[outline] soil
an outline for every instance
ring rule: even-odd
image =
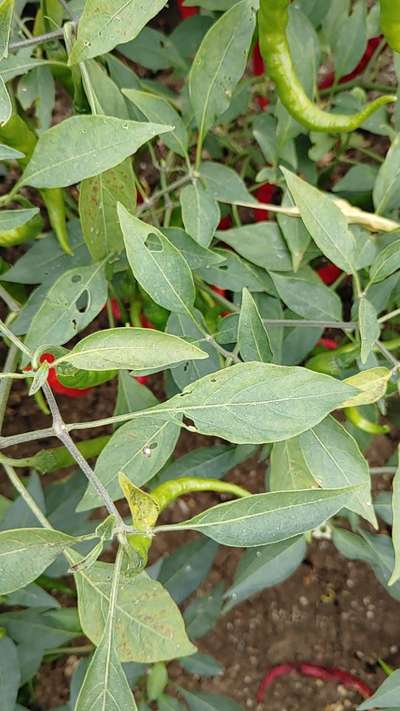
[[[278,587],[266,590],[220,619],[213,631],[198,642],[199,650],[215,657],[224,667],[223,675],[210,679],[203,679],[184,673],[178,663],[172,662],[169,669],[171,681],[187,688],[226,694],[241,704],[244,709],[276,711],[338,711],[355,709],[362,699],[355,693],[337,685],[303,678],[293,674],[275,682],[263,704],[257,705],[255,699],[258,685],[266,671],[276,664],[292,661],[307,661],[328,666],[340,667],[359,676],[375,690],[383,680],[384,675],[378,664],[380,657],[393,666],[400,666],[399,629],[393,621],[398,615],[398,603],[388,595],[365,564],[345,560],[338,555],[329,540],[318,540],[310,546],[306,560],[291,578]],[[35,691],[38,711],[54,709],[68,698],[69,680],[77,661],[74,655],[43,666],[38,678]],[[111,413],[114,396],[114,383],[99,387],[83,399],[71,400],[60,396],[60,405],[68,421],[85,420],[89,411],[92,418],[99,418]],[[25,398],[22,384],[18,383],[11,394],[6,424],[5,435],[48,425],[48,418],[38,411],[34,400]],[[222,580],[227,586],[232,579],[241,551],[221,547],[213,568],[199,593],[203,593]],[[232,471],[230,478],[254,491],[262,491],[265,467],[254,458]],[[211,495],[202,494],[199,498],[187,497],[167,513],[167,520],[174,521],[193,514],[216,501]],[[156,538],[152,551],[153,560],[173,549],[183,540],[176,534]],[[178,445],[177,456],[204,444],[206,439],[184,432]],[[375,465],[387,457],[394,445],[389,438],[383,438],[369,455]],[[48,440],[19,447],[18,456],[26,455],[52,442]],[[6,495],[11,493],[3,478],[0,489]],[[89,430],[77,432],[79,436],[91,434]],[[159,382],[154,378],[154,389],[159,390]],[[378,487],[386,487],[382,478]]]

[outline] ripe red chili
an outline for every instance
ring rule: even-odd
[[[317,345],[323,346],[325,349],[330,350],[335,350],[339,347],[336,341],[332,339],[328,338],[321,338],[317,343]]]
[[[345,83],[355,78],[364,72],[370,61],[381,40],[380,36],[371,38],[368,42],[366,50],[360,61],[354,69],[348,74],[342,77],[341,78],[339,83]],[[335,79],[335,75],[333,71],[327,74],[319,83],[318,88],[321,90],[330,88],[333,84]]]
[[[340,275],[342,273],[340,269],[335,265],[330,263],[318,268],[317,272],[323,282],[327,285],[333,284]]]
[[[178,0],[178,7],[180,14],[183,19],[185,19],[194,15],[198,14],[198,8],[194,6],[190,7],[185,7],[183,3],[184,3],[184,0]]]
[[[335,681],[344,686],[356,690],[364,698],[368,698],[372,696],[372,690],[359,678],[341,669],[333,668],[329,668],[305,662],[306,663],[293,663],[283,664],[276,666],[269,671],[262,680],[258,689],[256,699],[258,703],[263,703],[266,692],[269,687],[275,680],[292,672],[296,672],[308,677],[317,678],[326,681]]]
[[[232,226],[232,218],[230,214],[228,214],[221,218],[221,219],[218,225],[218,229],[221,230],[226,230],[231,228]]]
[[[57,374],[55,368],[50,368],[48,375],[48,383],[53,391],[53,392],[73,398],[83,396],[89,393],[94,388],[87,388],[81,389],[66,387],[58,380]],[[46,362],[51,363],[56,359],[54,355],[50,353],[43,353],[40,357],[40,363]],[[31,370],[31,365],[25,369],[27,370]]]
[[[258,42],[254,46],[252,54],[252,70],[253,76],[263,76],[265,72],[265,64],[261,54]],[[256,100],[258,104],[261,109],[265,109],[269,104],[269,100],[265,97],[260,95],[256,95]]]
[[[256,198],[259,202],[267,203],[271,203],[275,194],[277,187],[272,184],[267,183],[262,185],[256,190],[254,194]],[[263,209],[253,209],[254,218],[256,222],[261,222],[269,219],[269,214],[268,210],[261,208]]]

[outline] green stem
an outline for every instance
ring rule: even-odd
[[[379,323],[384,323],[389,320],[396,317],[396,316],[400,315],[400,308],[398,308],[394,310],[383,316],[378,319]]]
[[[6,411],[8,399],[12,385],[12,380],[5,379],[0,382],[0,433],[2,428]],[[4,366],[4,371],[12,370],[16,367],[19,356],[19,351],[16,345],[12,344],[8,351],[6,360]]]
[[[15,488],[42,526],[47,529],[54,530],[50,522],[42,512],[33,498],[22,483],[16,473],[12,466],[4,462],[1,462],[6,472],[8,477]]]

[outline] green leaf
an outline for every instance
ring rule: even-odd
[[[386,393],[388,383],[391,377],[391,372],[388,368],[382,367],[377,367],[361,371],[353,376],[345,379],[346,383],[359,389],[359,394],[352,398],[344,404],[344,407],[357,407],[362,405],[366,405],[374,403],[381,399]]]
[[[11,230],[19,227],[25,224],[39,213],[39,208],[28,208],[26,209],[2,210],[0,212],[0,232]]]
[[[358,707],[357,711],[366,711],[372,709],[390,709],[391,711],[395,711],[398,707],[400,692],[400,670],[396,670],[382,683],[375,694],[365,701]]]
[[[252,362],[235,365],[207,376],[190,385],[179,395],[159,407],[159,412],[172,411],[182,412],[191,419],[199,432],[220,437],[236,443],[258,444],[284,440],[301,433],[319,422],[328,414],[354,393],[354,389],[331,377],[302,368]]]
[[[66,362],[80,369],[101,371],[112,369],[130,370],[139,374],[161,370],[168,366],[188,360],[208,357],[206,353],[178,337],[150,329],[140,328],[121,327],[99,331],[86,337],[76,344],[70,352],[58,359],[58,363]]]
[[[347,502],[347,508],[354,511],[376,526],[376,520],[371,501],[371,481],[368,464],[362,454],[356,441],[334,417],[328,417],[315,427],[300,435],[299,444],[306,463],[313,477],[322,488],[335,488],[360,485],[352,499]]]
[[[214,124],[217,118],[227,110],[230,104],[233,91],[243,74],[246,66],[248,52],[255,27],[256,13],[254,2],[250,0],[241,0],[217,20],[204,37],[195,57],[189,76],[189,94],[201,140]]]
[[[366,7],[363,2],[359,2],[354,5],[354,10],[350,16],[345,21],[340,24],[340,31],[335,44],[334,59],[336,80],[351,72],[357,66],[363,55],[367,44],[367,18]]]
[[[199,174],[204,181],[208,192],[219,202],[233,204],[250,203],[256,206],[258,203],[251,193],[249,193],[243,180],[237,172],[231,168],[223,164],[210,161],[206,161],[200,165]]]
[[[38,608],[32,608],[13,612],[3,613],[0,617],[0,624],[6,626],[10,635],[18,645],[26,645],[38,651],[58,647],[83,634],[79,624],[76,608],[70,608],[46,610]]]
[[[355,240],[348,226],[347,221],[342,212],[327,195],[323,193],[283,167],[283,173],[292,197],[300,211],[301,217],[308,231],[325,256],[344,271],[348,273],[356,272],[355,261]]]
[[[299,438],[297,437],[282,442],[278,442],[273,445],[270,464],[269,479],[270,490],[274,491],[297,490],[301,489],[318,488],[315,480],[304,458],[299,442]]]
[[[296,272],[300,266],[311,240],[311,236],[302,220],[297,219],[280,213],[277,217],[278,224],[286,241],[291,254],[293,271]],[[288,192],[283,196],[282,205],[291,207],[294,206],[294,202]]]
[[[12,113],[12,105],[10,97],[5,83],[2,77],[0,77],[0,126],[2,126],[8,122],[11,117]],[[1,30],[1,24],[0,27]]]
[[[196,270],[197,274],[208,283],[224,289],[235,291],[241,290],[241,288],[247,288],[251,291],[265,291],[275,294],[275,290],[270,277],[263,269],[252,264],[230,250],[216,248],[215,253],[224,258],[223,262]]]
[[[209,357],[201,361],[188,361],[172,369],[172,378],[181,390],[189,384],[208,374],[219,370],[220,366],[220,357],[214,346],[205,339],[204,334],[191,319],[184,314],[172,313],[168,320],[166,328],[167,332],[183,338],[188,341],[195,343],[201,343],[203,350],[207,353]],[[205,330],[206,329],[201,312],[194,310],[194,315],[198,317],[198,321],[203,324]]]
[[[0,7],[0,60],[8,57],[8,46],[9,42],[14,10],[14,0],[2,0]]]
[[[385,279],[394,272],[400,269],[400,240],[395,240],[379,253],[371,267],[370,272],[370,279],[371,283],[376,283]]]
[[[226,260],[224,256],[210,249],[204,248],[181,228],[172,227],[170,228],[162,228],[161,230],[169,240],[182,254],[191,269],[194,270],[204,267],[208,267],[225,262]]]
[[[215,445],[210,447],[200,447],[195,449],[172,462],[160,472],[157,478],[157,484],[172,479],[176,479],[184,476],[210,478],[221,478],[224,474],[250,457],[255,452],[255,447],[248,445]]]
[[[121,370],[118,375],[118,390],[117,399],[113,415],[118,415],[146,409],[158,404],[158,400],[149,388],[140,383],[131,375],[127,371]]]
[[[358,317],[359,321],[359,327],[361,342],[361,353],[360,357],[362,365],[366,363],[373,348],[380,335],[380,327],[376,310],[372,303],[364,296],[362,296],[359,303]]]
[[[165,0],[148,0],[144,2],[137,2],[137,0],[88,0],[85,4],[83,13],[79,21],[77,39],[73,46],[69,59],[69,64],[75,64],[89,58],[104,54],[113,49],[116,45],[125,43],[137,36],[142,29],[165,5]]]
[[[333,321],[341,320],[342,316],[342,304],[338,295],[327,287],[309,266],[300,268],[296,273],[285,274],[285,273],[279,274],[275,272],[271,272],[272,279],[280,297],[285,304],[293,311],[306,319],[316,320]]]
[[[265,327],[259,311],[251,294],[247,289],[243,289],[242,302],[239,320],[238,331],[238,343],[241,356],[244,361],[250,361],[271,362],[273,355],[269,335]]]
[[[158,582],[151,579],[145,572],[135,576],[122,573],[121,578],[114,625],[116,650],[121,661],[152,662],[167,660],[193,653],[195,649],[186,636],[183,620],[177,607],[165,589]],[[112,573],[113,566],[107,563],[97,562],[89,570],[76,573],[75,577],[78,591],[78,606],[80,619],[84,632],[94,644],[98,644],[103,633],[110,596]]]
[[[155,72],[172,67],[187,71],[187,66],[184,60],[180,55],[170,37],[151,27],[148,26],[143,28],[138,36],[133,40],[128,43],[118,46],[118,51],[132,61]],[[161,91],[163,86],[160,82],[156,87]]]
[[[17,150],[4,144],[0,144],[0,161],[11,160],[17,160],[24,157],[24,154]]]
[[[179,420],[172,420],[156,416],[152,417],[147,416],[141,419],[136,418],[117,429],[98,458],[96,463],[95,472],[98,478],[103,484],[113,500],[123,498],[118,482],[118,473],[123,471],[136,486],[141,486],[151,479],[161,468],[166,462],[174,450],[180,431]],[[102,501],[90,483],[87,490],[78,507],[79,512],[102,505]]]
[[[137,280],[150,296],[159,304],[169,310],[187,314],[189,307],[194,304],[195,292],[193,278],[189,267],[185,259],[163,233],[155,227],[147,224],[130,214],[123,206],[118,204],[118,212],[121,226],[124,237],[128,260],[134,275]]]
[[[379,215],[389,213],[400,205],[399,191],[400,187],[400,138],[397,134],[386,156],[384,163],[380,166],[373,193],[373,199],[375,208],[375,212]]]
[[[113,573],[106,621],[101,639],[88,667],[76,702],[75,711],[91,711],[94,707],[109,711],[136,711],[136,704],[121,664],[116,647],[115,636],[115,627],[121,572],[122,557],[119,550],[116,562],[113,567]]]
[[[44,59],[36,59],[29,56],[31,48],[27,49],[16,54],[12,54],[7,57],[7,59],[2,59],[0,67],[0,76],[5,83],[9,82],[14,78],[28,72],[32,69],[39,66],[47,65],[51,63]]]
[[[158,711],[186,711],[185,707],[175,698],[165,694],[162,694],[158,700]]]
[[[392,530],[392,538],[395,555],[395,564],[393,572],[388,584],[391,585],[397,582],[400,577],[400,463],[393,479],[392,488],[393,488],[392,503],[393,519]]]
[[[240,559],[233,582],[225,593],[226,603],[222,612],[226,613],[238,604],[267,588],[272,587],[281,583],[293,574],[302,562],[306,553],[306,544],[304,536],[299,536],[288,540],[254,549],[248,549]]]
[[[154,94],[134,89],[123,89],[123,93],[144,115],[151,122],[161,122],[167,125],[173,126],[172,130],[164,136],[163,141],[168,148],[182,157],[187,156],[188,146],[188,133],[185,125],[179,114],[167,100]]]
[[[107,73],[100,63],[94,60],[89,60],[85,62],[86,71],[82,81],[85,88],[85,93],[90,96],[91,101],[97,114],[103,114],[109,116],[113,116],[121,119],[138,118],[135,116],[130,116],[128,105],[121,92],[119,87]]]
[[[124,247],[124,243],[117,212],[117,203],[121,202],[128,211],[134,209],[136,190],[131,161],[128,159],[119,165],[99,175],[82,181],[80,188],[79,210],[81,219],[82,229],[87,247],[93,259],[98,261],[111,254],[121,252]]]
[[[164,663],[159,662],[153,665],[147,676],[146,683],[146,689],[149,702],[158,700],[168,683],[168,673]]]
[[[243,711],[243,708],[233,700],[225,696],[218,694],[214,694],[202,692],[190,692],[181,688],[180,690],[188,706],[190,711]]]
[[[358,487],[325,490],[308,490],[257,494],[235,501],[217,505],[187,521],[173,525],[174,530],[195,530],[225,546],[254,547],[266,545],[289,539],[318,527],[344,507]],[[159,530],[163,530],[162,525]]]
[[[222,676],[224,672],[224,667],[213,657],[207,654],[201,654],[199,652],[189,657],[183,658],[180,662],[181,667],[190,674],[194,674],[204,678]],[[159,711],[160,711],[161,707],[159,703]]]
[[[60,345],[64,344],[89,324],[102,309],[107,299],[107,285],[104,264],[99,263],[88,267],[78,267],[68,271],[58,278],[48,292],[33,319],[25,340],[26,346],[33,351],[38,347],[44,344],[53,345]]]
[[[18,691],[20,685],[21,679],[20,665],[16,646],[12,640],[8,637],[4,637],[0,639],[0,694],[2,711],[15,711],[15,707]]]
[[[31,159],[22,177],[21,185],[28,185],[39,188],[52,187],[65,187],[102,173],[119,164],[126,158],[136,152],[139,147],[159,134],[170,130],[170,126],[124,120],[117,118],[98,115],[81,115],[68,118],[41,134]]]
[[[177,604],[181,603],[194,592],[205,579],[209,572],[215,558],[218,548],[217,543],[200,537],[188,543],[183,544],[163,559],[157,577],[159,581],[168,591]]]
[[[260,223],[250,224],[227,230],[217,232],[216,237],[230,246],[240,255],[254,264],[267,270],[282,271],[291,271],[291,258],[284,240],[278,226],[272,222],[258,222]],[[293,218],[289,218],[292,222],[296,222]]]
[[[206,635],[215,625],[220,615],[222,606],[224,587],[224,583],[218,583],[211,591],[206,594],[195,597],[186,608],[184,612],[184,618],[188,635],[193,640],[198,639]],[[195,663],[197,654],[189,659]]]
[[[77,539],[58,531],[44,529],[26,528],[4,531],[0,532],[0,595],[5,595],[25,586],[32,582],[54,561],[58,554],[68,546],[75,543]]]
[[[197,180],[192,185],[188,185],[180,192],[180,201],[182,212],[182,218],[186,231],[201,245],[205,247],[209,246],[214,236],[215,232],[220,220],[220,211],[218,203],[201,183]]]

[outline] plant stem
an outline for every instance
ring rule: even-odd
[[[11,312],[18,312],[20,309],[20,305],[7,291],[1,284],[0,287],[0,298],[2,298]]]
[[[18,349],[26,354],[30,358],[32,357],[32,353],[18,337],[13,334],[13,333],[4,322],[0,320],[0,332],[14,344]]]
[[[76,655],[81,656],[89,654],[93,652],[95,648],[91,643],[87,645],[76,646],[66,647],[68,646],[47,650],[44,655],[46,657],[62,655]]]
[[[34,36],[24,40],[19,40],[9,44],[9,51],[17,50],[23,48],[40,44],[49,41],[58,39],[62,39],[64,37],[64,33],[63,29],[59,29],[42,34],[43,35]]]
[[[42,389],[50,409],[53,420],[53,431],[55,435],[62,443],[69,452],[89,481],[103,502],[109,513],[114,516],[119,526],[123,531],[125,524],[109,494],[81,453],[73,441],[62,418],[60,411],[51,389],[47,383],[43,383]]]
[[[389,320],[399,315],[400,315],[400,308],[398,308],[383,316],[378,319],[379,323],[384,323]]]
[[[53,528],[49,521],[42,512],[33,498],[22,483],[16,473],[12,466],[5,462],[1,462],[6,472],[8,477],[13,485],[32,512],[44,528],[53,530]]]
[[[395,474],[397,470],[397,467],[391,466],[384,466],[380,467],[371,467],[370,469],[370,473],[374,475],[383,474]]]
[[[12,385],[12,380],[8,379],[3,379],[0,383],[0,432],[1,432],[4,420],[8,399]],[[13,370],[16,366],[19,355],[19,350],[15,344],[12,344],[8,351],[6,360],[4,366],[4,371]]]
[[[183,177],[178,179],[165,188],[158,191],[154,193],[150,198],[146,198],[142,204],[138,208],[136,212],[136,216],[138,217],[145,211],[149,209],[157,202],[159,198],[163,197],[165,194],[170,193],[188,183],[192,181],[192,175],[186,174]]]
[[[397,371],[400,367],[400,361],[394,356],[392,354],[385,346],[382,342],[376,340],[376,344],[375,344],[377,348],[382,354],[393,366],[394,371]]]

